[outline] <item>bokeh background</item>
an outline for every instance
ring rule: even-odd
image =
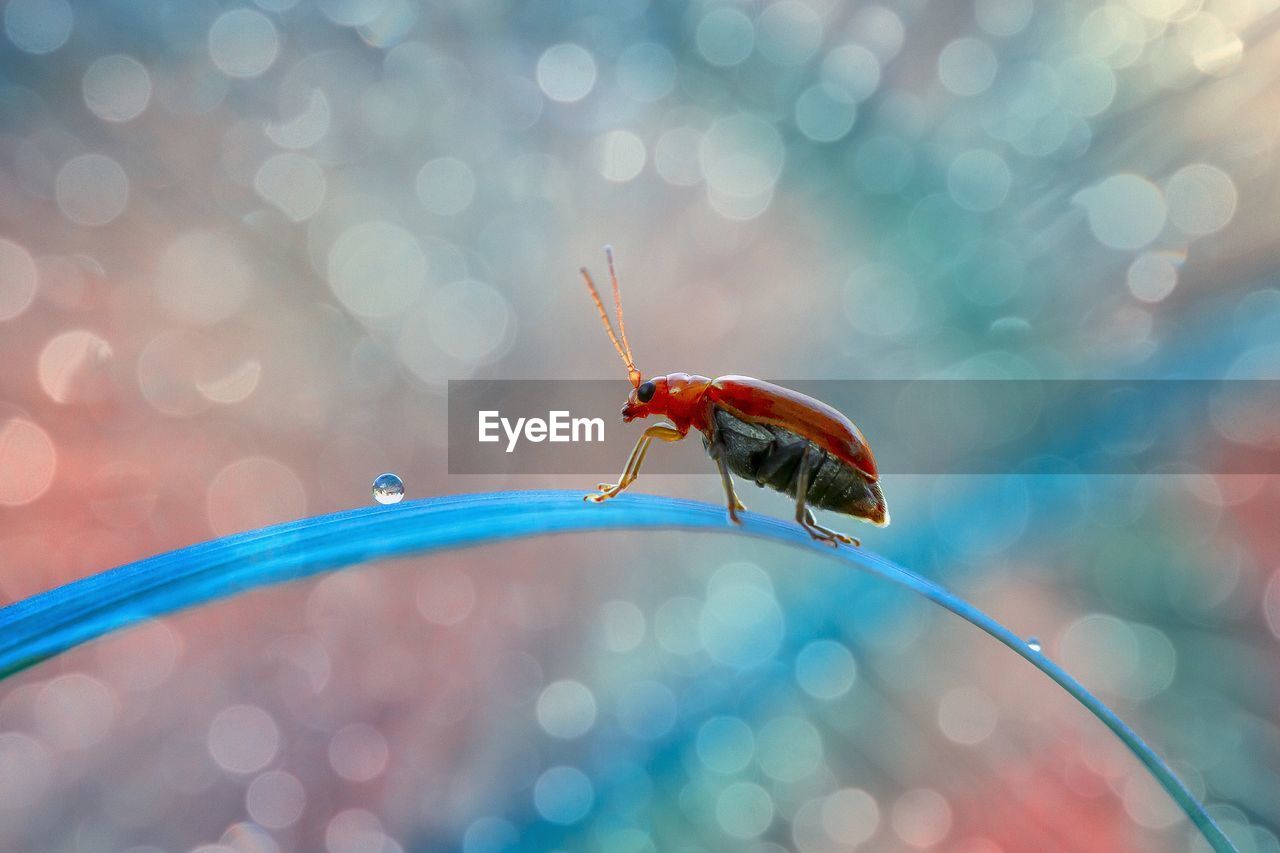
[[[448,477],[444,385],[449,378],[615,378],[628,387],[574,272],[616,245],[641,369],[806,378],[1275,378],[1280,361],[1279,46],[1275,0],[1079,0],[672,2],[668,0],[257,0],[6,0],[0,36],[0,604],[163,550],[274,522],[364,504],[377,473],[399,472],[410,497],[507,487],[590,486],[579,478]],[[815,557],[718,536],[653,533],[534,541],[358,569],[221,602],[82,647],[0,684],[0,849],[52,851],[749,850],[1156,851],[1199,849],[1185,820],[1113,736],[1024,662],[942,611]],[[894,527],[856,530],[875,548],[974,600],[1082,678],[1168,757],[1244,851],[1280,851],[1280,549],[1277,477],[1213,475],[1237,443],[1275,441],[1274,419],[1239,417],[1202,434],[1206,466],[1147,476],[885,477]],[[696,476],[643,478],[637,489],[721,500],[715,471],[691,442],[654,451],[684,455]],[[785,499],[748,490],[751,508],[786,515]]]

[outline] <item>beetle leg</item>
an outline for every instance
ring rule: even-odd
[[[736,511],[746,511],[747,507],[737,496],[733,481],[722,452],[718,449],[713,454],[721,475],[726,494],[730,516],[734,523],[740,523],[736,515]]]
[[[829,535],[842,542],[857,547],[861,546],[860,540],[856,537],[850,536],[830,529],[818,524],[812,510],[806,507],[805,511],[806,515],[806,520],[809,527],[818,531],[824,535]]]
[[[746,507],[737,495],[733,483],[725,458],[725,448],[720,436],[720,431],[716,422],[713,409],[709,409],[707,421],[710,425],[710,433],[709,446],[710,454],[715,461],[722,478],[722,482],[726,495],[728,513],[731,521],[735,524],[742,524],[737,512],[746,511]]]
[[[647,428],[641,436],[632,451],[617,484],[599,483],[596,493],[584,495],[584,501],[601,502],[617,495],[627,488],[638,476],[638,472],[651,442],[654,438],[669,442],[681,439],[685,436],[672,426],[661,424]]]
[[[738,515],[738,511],[746,509],[736,494],[731,476],[723,452],[713,454],[719,470],[726,495],[729,518],[735,524],[741,524],[741,520]]]
[[[837,548],[841,542],[851,544],[848,537],[830,530],[817,524],[811,511],[806,504],[812,465],[809,447],[807,445],[802,452],[796,484],[796,511],[795,516],[797,523],[815,539]]]
[[[629,478],[639,459],[641,459],[652,439],[646,433],[641,435],[629,456],[617,483],[598,483],[596,487],[597,492],[608,492],[616,489],[628,482]]]
[[[666,441],[676,441],[685,437],[672,427],[664,425],[658,425],[648,429],[643,436],[644,444],[638,447],[638,453],[629,463],[629,467],[624,473],[620,488],[624,489],[637,479],[640,467],[643,463],[652,444],[652,439],[656,437]],[[613,487],[608,484],[600,484],[599,488],[604,487],[608,489]]]

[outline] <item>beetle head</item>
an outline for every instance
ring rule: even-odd
[[[651,414],[662,414],[666,411],[668,395],[668,382],[666,377],[658,377],[643,382],[631,391],[621,411],[624,422],[629,422],[638,418],[642,419],[647,417]]]

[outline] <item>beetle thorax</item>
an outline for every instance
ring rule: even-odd
[[[681,373],[673,373],[661,378],[660,387],[665,386],[664,413],[682,433],[690,428],[705,429],[705,392],[711,381],[706,377]]]

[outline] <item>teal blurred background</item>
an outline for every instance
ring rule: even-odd
[[[411,497],[495,488],[591,487],[579,477],[448,477],[444,383],[459,378],[614,378],[628,385],[574,272],[615,245],[640,369],[808,378],[1280,378],[1280,169],[1276,169],[1280,24],[1274,0],[611,2],[261,0],[255,5],[151,0],[6,0],[0,37],[0,604],[145,555],[274,522],[366,503],[374,476],[395,470]],[[1185,820],[1114,737],[1031,668],[953,617],[821,559],[719,537],[653,533],[541,541],[350,571],[206,607],[82,648],[0,684],[0,850],[721,850],[1158,851],[1199,849]],[[1215,475],[1215,460],[1277,444],[1276,411],[1239,405],[1202,435],[1205,465],[1148,475],[885,476],[894,527],[853,529],[873,548],[956,590],[1030,638],[1110,703],[1170,761],[1244,851],[1280,851],[1280,543],[1276,476]],[[695,442],[659,448],[705,476],[643,477],[636,488],[720,501],[720,482]],[[749,489],[751,508],[786,516],[787,500]]]

